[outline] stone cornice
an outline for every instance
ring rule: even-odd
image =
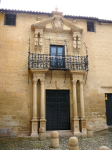
[[[70,73],[73,74],[81,74],[85,75],[86,73],[86,71],[80,70],[70,70]]]
[[[101,86],[101,88],[112,88],[112,86]]]
[[[49,70],[47,69],[31,69],[29,70],[33,73],[45,73]]]
[[[54,18],[53,16],[52,18],[46,19],[39,22],[31,25],[31,29],[34,30],[36,28],[41,28],[41,29],[45,28],[46,24],[51,23]]]
[[[76,31],[84,32],[83,31],[83,29],[79,27],[78,26],[73,24],[73,23],[62,17],[62,19],[63,23],[71,28],[73,32]]]

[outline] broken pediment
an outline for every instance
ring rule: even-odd
[[[78,32],[82,33],[83,31],[83,29],[79,27],[75,24],[72,23],[74,22],[69,21],[61,16],[59,15],[54,15],[53,17],[48,19],[37,22],[36,23],[31,25],[32,30],[39,29],[44,29],[42,30],[48,29],[63,30],[68,30],[74,32],[78,31]]]
[[[47,40],[51,43],[49,44],[61,45],[65,45],[65,41],[66,37],[62,40],[64,42],[61,42],[58,36],[56,37],[58,37],[55,42],[53,41],[55,37],[49,36],[49,33],[55,33],[60,34],[66,33],[70,35],[73,46],[72,48],[75,55],[79,55],[81,47],[81,38],[83,30],[82,28],[81,28],[73,22],[70,21],[65,18],[63,18],[62,13],[57,11],[55,11],[52,13],[54,16],[44,20],[40,20],[40,18],[38,18],[38,21],[34,24],[31,25],[31,29],[34,30],[34,50],[39,52],[39,53],[43,51],[43,47],[47,47],[47,50],[45,51],[48,51],[48,47],[50,47],[46,45],[50,45],[45,43],[45,36],[44,32],[46,32],[48,33]]]

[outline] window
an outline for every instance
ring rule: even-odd
[[[64,59],[65,55],[64,54],[64,46],[59,46],[51,45],[50,48],[50,67],[56,69],[60,69],[65,67],[65,63]]]
[[[4,25],[7,25],[16,26],[16,14],[5,14],[5,20]]]
[[[94,22],[87,22],[87,31],[91,32],[95,32],[94,27]]]

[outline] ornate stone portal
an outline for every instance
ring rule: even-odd
[[[55,71],[58,72],[54,74],[54,86],[50,83],[51,77],[48,70],[46,69],[42,69],[36,68],[34,69],[30,69],[33,74],[33,100],[32,115],[32,119],[31,121],[32,125],[31,136],[38,136],[38,125],[39,123],[39,127],[44,127],[46,130],[45,106],[46,102],[45,101],[45,91],[47,88],[50,89],[66,89],[72,91],[72,97],[70,97],[70,103],[72,104],[70,108],[71,128],[74,134],[78,134],[80,131],[80,127],[82,132],[85,132],[85,124],[84,101],[83,89],[84,77],[85,71],[76,71],[70,70],[68,80],[67,82],[69,82],[70,86],[65,85],[60,83],[65,80],[65,76],[63,76],[63,71],[60,71],[60,76],[58,73],[59,71]],[[81,43],[81,37],[83,29],[82,29],[75,24],[62,17],[62,13],[55,11],[53,13],[53,17],[46,20],[41,21],[37,22],[31,26],[32,30],[34,30],[34,51],[38,54],[46,54],[50,54],[50,50],[49,49],[50,45],[61,45],[65,46],[65,55],[72,55],[77,56],[75,55],[80,55]],[[79,118],[78,109],[77,86],[77,82],[79,82],[80,86],[80,116]],[[40,95],[38,100],[37,100],[38,95],[36,94],[38,93],[37,88],[37,84],[38,80],[40,84]],[[38,101],[39,101],[40,101],[39,118],[37,119],[38,114],[37,116]],[[46,86],[46,83],[48,83],[48,86]],[[79,119],[80,121],[82,123],[79,123]],[[71,80],[71,76],[72,74],[72,78]]]

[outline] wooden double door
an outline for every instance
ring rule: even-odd
[[[46,124],[46,129],[47,131],[54,130],[70,130],[70,109],[69,94],[69,90],[46,90],[46,121],[47,119]]]

